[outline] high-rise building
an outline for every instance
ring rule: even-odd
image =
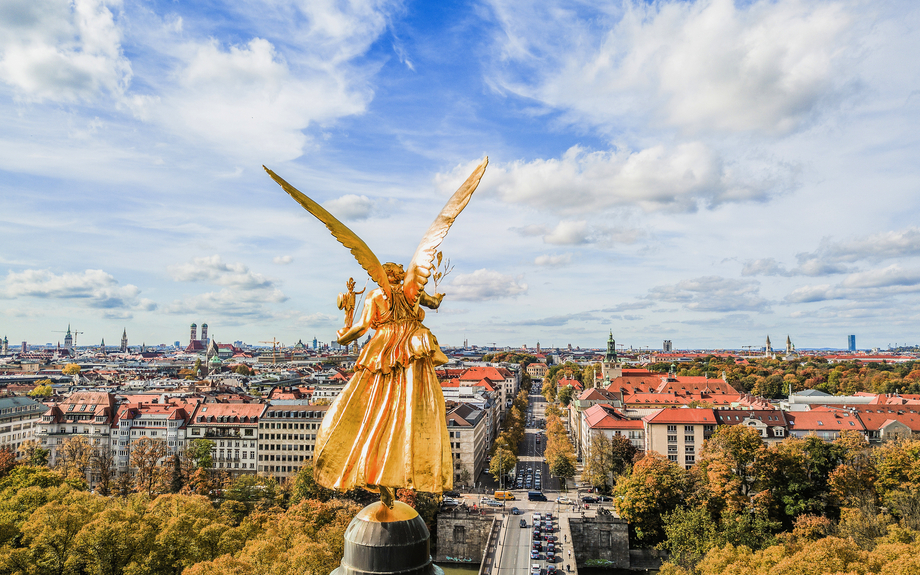
[[[663,343],[662,349],[663,353],[670,353],[673,351],[673,347],[672,342],[671,340],[664,340]]]
[[[857,351],[856,350],[856,336],[854,335],[848,335],[848,351],[853,352]]]

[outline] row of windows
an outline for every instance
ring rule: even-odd
[[[309,455],[304,455],[260,454],[259,457],[259,461],[289,461],[298,462],[309,461],[313,457]]]
[[[320,423],[288,423],[286,422],[282,423],[266,422],[258,424],[260,429],[313,429],[317,429]]]
[[[315,440],[317,434],[269,434],[259,434],[259,440],[277,440],[287,440]]]
[[[311,451],[314,449],[314,445],[310,444],[271,444],[265,445],[263,444],[261,451]]]

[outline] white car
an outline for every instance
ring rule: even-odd
[[[442,505],[449,506],[456,506],[460,505],[461,502],[459,500],[449,497],[444,497],[442,501]]]
[[[556,499],[556,503],[561,504],[570,504],[574,503],[572,500],[565,496],[561,496]]]

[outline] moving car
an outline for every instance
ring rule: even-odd
[[[595,503],[597,502],[597,498],[592,496],[582,496],[580,500],[584,503]]]
[[[563,504],[572,504],[573,502],[572,500],[565,496],[561,496],[556,499],[556,503]]]
[[[522,518],[520,521],[520,527],[522,528],[526,528],[527,526],[526,520]]]
[[[511,513],[514,515],[519,515],[523,513],[519,508],[515,507],[514,506],[511,510]]]
[[[456,506],[460,505],[461,502],[459,500],[449,497],[444,497],[442,501],[442,505],[447,506]]]

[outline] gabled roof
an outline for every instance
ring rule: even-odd
[[[844,410],[836,410],[827,412],[817,411],[795,412],[787,412],[786,416],[789,422],[789,429],[796,431],[841,431],[847,429],[861,431],[866,431],[865,426],[856,415]]]
[[[715,425],[718,423],[716,419],[714,410],[706,408],[685,408],[683,409],[662,409],[643,417],[643,420],[650,424],[694,424]]]
[[[588,388],[579,394],[577,399],[580,401],[610,401],[619,399],[616,395],[606,389],[600,388]]]
[[[621,413],[611,406],[607,404],[597,404],[587,409],[583,412],[583,417],[588,428],[593,430],[610,429],[643,429],[643,424],[641,420],[631,420],[627,418]]]

